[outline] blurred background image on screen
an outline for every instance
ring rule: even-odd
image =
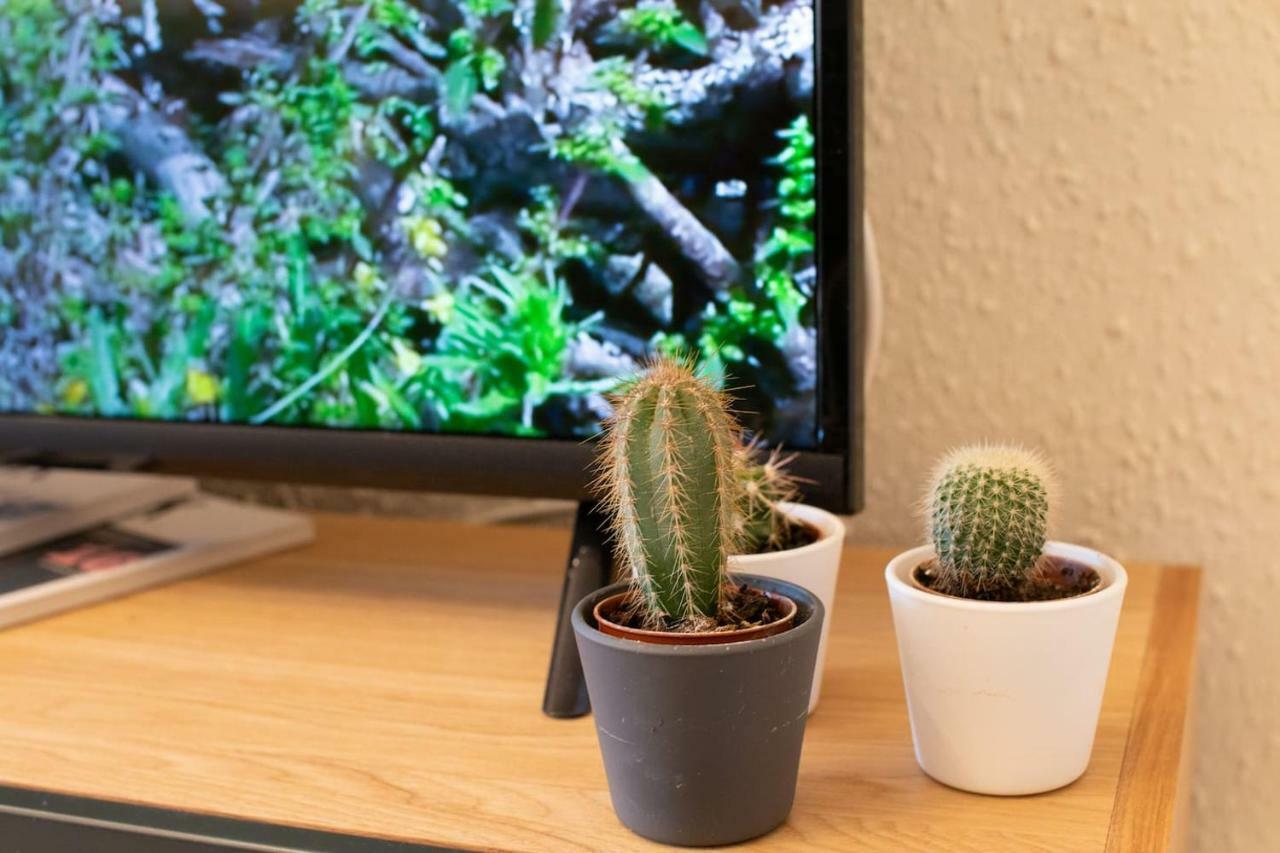
[[[576,438],[593,434],[609,407],[604,396],[653,352],[688,350],[740,397],[753,430],[797,448],[817,447],[815,287],[814,16],[809,0],[765,4],[579,3],[455,0],[115,2],[111,0],[0,0],[3,147],[0,151],[0,410],[18,413]]]

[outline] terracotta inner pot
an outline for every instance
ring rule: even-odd
[[[768,597],[785,615],[773,622],[743,629],[697,632],[672,632],[628,627],[613,621],[611,617],[618,611],[630,594],[625,592],[605,598],[595,605],[593,614],[597,627],[601,632],[611,636],[648,643],[672,645],[696,645],[732,643],[769,637],[789,629],[795,622],[797,606],[790,598],[757,588],[755,591]]]

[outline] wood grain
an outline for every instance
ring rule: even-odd
[[[568,536],[565,531],[322,515],[313,546],[0,634],[0,783],[339,831],[473,848],[566,851],[656,849],[619,826],[611,809],[591,719],[552,720],[539,711]],[[1163,625],[1194,626],[1195,602],[1180,571],[1133,565],[1091,767],[1078,783],[1048,795],[999,799],[961,793],[927,779],[914,762],[882,571],[890,551],[849,549],[845,554],[821,706],[809,723],[795,808],[787,824],[755,845],[773,850],[1022,851],[1103,850],[1116,811],[1126,838],[1155,838],[1168,814],[1129,829],[1124,811],[1167,800],[1169,768],[1178,764],[1178,741],[1141,736],[1133,713],[1151,714],[1152,703],[1179,701],[1193,662]],[[1148,677],[1153,624],[1162,633],[1160,665],[1182,674],[1166,679]]]
[[[1161,573],[1141,672],[1106,850],[1110,853],[1138,850],[1167,850],[1180,844],[1178,820],[1185,817],[1182,799],[1186,794],[1185,778],[1188,767],[1188,722],[1195,659],[1200,573],[1197,569],[1170,568]]]

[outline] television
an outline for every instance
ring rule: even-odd
[[[608,393],[656,353],[685,351],[732,394],[752,436],[793,451],[810,501],[848,512],[860,505],[861,408],[855,304],[862,273],[858,4],[840,0],[574,0],[6,0],[0,4],[0,452],[10,459],[136,458],[158,471],[576,499],[586,494],[592,435],[609,410]]]

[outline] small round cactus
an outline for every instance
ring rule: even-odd
[[[736,472],[739,432],[724,395],[696,374],[688,361],[668,358],[657,361],[617,399],[600,452],[598,486],[612,520],[612,530],[651,624],[668,617],[688,623],[717,615],[728,582],[726,557],[733,552],[742,528]]]
[[[740,490],[743,532],[740,544],[743,554],[753,554],[781,548],[786,541],[791,523],[779,504],[798,500],[800,494],[797,481],[787,469],[792,457],[785,456],[775,447],[763,461],[757,461],[760,453],[759,444],[753,441],[741,448],[738,461],[737,479]]]
[[[945,456],[934,471],[925,499],[924,514],[937,555],[937,589],[956,595],[972,598],[996,591],[1013,589],[1023,584],[1043,552],[1054,479],[1050,467],[1038,453],[1011,446],[976,446],[958,449]]]

